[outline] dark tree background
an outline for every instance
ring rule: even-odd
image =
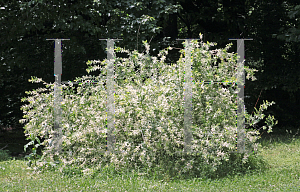
[[[261,104],[263,100],[273,101],[277,102],[265,113],[273,115],[279,120],[279,124],[274,128],[274,134],[282,134],[286,129],[297,130],[299,123],[299,113],[297,113],[299,104],[299,77],[300,5],[298,1],[292,0],[287,1],[277,0],[266,1],[254,0],[208,0],[204,1],[188,0],[121,0],[103,0],[99,1],[85,0],[53,0],[49,1],[37,0],[11,0],[5,2],[1,1],[0,6],[6,9],[0,9],[0,124],[2,128],[12,126],[23,132],[23,126],[18,123],[23,115],[20,109],[22,104],[21,98],[27,96],[24,92],[44,86],[40,84],[33,84],[28,82],[31,76],[36,76],[48,82],[54,82],[53,70],[54,52],[54,41],[45,41],[51,38],[71,39],[67,41],[62,41],[63,47],[63,81],[72,80],[87,74],[86,69],[87,60],[102,60],[106,58],[106,41],[100,41],[99,38],[122,38],[123,40],[114,44],[131,50],[136,49],[143,52],[142,40],[150,41],[151,55],[156,55],[161,49],[169,46],[183,48],[182,41],[176,41],[176,38],[199,38],[199,33],[204,34],[204,41],[217,42],[216,48],[220,48],[229,43],[234,43],[231,52],[236,52],[236,41],[229,41],[228,38],[253,38],[253,41],[245,41],[245,49],[246,65],[259,70],[256,76],[258,80],[253,82],[246,80],[245,97],[245,104],[249,113]],[[173,49],[167,59],[168,63],[175,62],[179,57],[178,49]],[[97,75],[98,71],[90,74]]]

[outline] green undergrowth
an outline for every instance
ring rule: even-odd
[[[236,168],[228,167],[223,170],[227,172],[233,172],[225,177],[215,175],[215,178],[200,178],[178,179],[172,179],[158,170],[156,174],[151,178],[143,175],[141,169],[134,172],[120,173],[115,172],[113,167],[108,166],[88,176],[83,175],[80,169],[76,168],[66,168],[61,174],[59,171],[47,170],[43,172],[35,173],[34,170],[28,167],[25,160],[19,159],[20,160],[9,159],[0,161],[0,187],[1,191],[300,191],[300,141],[299,137],[287,135],[283,136],[274,136],[259,139],[262,146],[261,156],[265,161],[268,167],[264,170],[247,171],[244,173],[238,173],[238,165]]]

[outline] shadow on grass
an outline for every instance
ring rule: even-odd
[[[299,140],[300,139],[300,135],[298,134],[299,128],[297,132],[293,134],[292,132],[288,132],[288,131],[284,134],[269,133],[264,133],[262,134],[260,139],[256,141],[262,145],[262,147],[268,148],[275,145],[286,144],[290,144],[294,142],[295,140]]]

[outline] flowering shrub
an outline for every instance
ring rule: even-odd
[[[150,174],[162,171],[172,175],[189,175],[193,176],[222,175],[220,172],[242,166],[254,168],[259,165],[257,153],[230,153],[235,150],[236,140],[236,114],[237,106],[235,97],[238,91],[233,83],[229,89],[222,88],[216,84],[204,84],[200,81],[221,81],[228,82],[237,81],[236,72],[237,54],[227,53],[230,44],[223,49],[210,50],[208,49],[215,44],[192,41],[191,47],[192,71],[194,84],[192,84],[193,125],[191,130],[193,136],[191,153],[183,153],[184,140],[183,121],[184,110],[183,106],[184,98],[184,49],[178,62],[170,66],[163,63],[170,47],[160,51],[158,57],[149,57],[149,46],[145,41],[146,54],[135,51],[131,52],[118,47],[116,52],[126,52],[130,58],[115,58],[115,65],[115,133],[116,138],[115,153],[106,152],[106,103],[105,72],[101,67],[88,62],[88,72],[100,69],[102,72],[97,76],[84,76],[76,81],[97,80],[99,84],[91,86],[87,85],[79,86],[75,94],[73,84],[62,85],[63,93],[61,124],[62,126],[61,151],[53,153],[51,144],[53,140],[54,130],[52,130],[54,120],[53,115],[53,92],[54,84],[48,84],[44,82],[47,88],[42,88],[26,93],[34,95],[21,100],[30,102],[30,104],[22,106],[25,114],[21,122],[25,123],[25,134],[33,140],[39,136],[45,139],[42,143],[45,147],[42,158],[38,160],[36,168],[44,168],[56,166],[63,170],[70,166],[79,167],[86,173],[101,169],[110,164],[118,171],[142,169]],[[258,138],[258,131],[247,129],[245,135],[245,145],[254,152],[258,152],[259,146],[255,142]],[[265,102],[253,117],[246,113],[247,124],[251,126],[264,118],[262,111],[274,103]],[[248,79],[256,80],[253,75],[255,70],[245,67]],[[268,126],[268,133],[272,130],[274,117],[269,116],[266,122]],[[138,74],[133,70],[135,65],[141,66],[141,70]],[[31,82],[41,82],[43,79],[31,78]],[[214,66],[219,60],[221,61],[218,66]],[[47,93],[40,93],[44,91],[50,91]],[[105,59],[102,63],[106,63]]]

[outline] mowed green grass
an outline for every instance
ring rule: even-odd
[[[118,175],[102,174],[97,175],[93,178],[76,175],[71,177],[65,176],[61,173],[50,171],[40,174],[32,174],[32,170],[28,169],[25,160],[13,160],[0,162],[0,191],[61,191],[125,191],[129,192],[136,191],[192,191],[190,192],[201,191],[252,191],[256,192],[261,191],[300,191],[300,138],[294,138],[287,136],[274,136],[259,140],[263,146],[262,154],[269,164],[270,168],[264,172],[258,172],[245,175],[237,175],[233,177],[229,177],[213,180],[209,179],[179,180],[170,180],[166,178],[161,180],[151,179],[147,179],[141,176],[131,174],[123,175]]]

